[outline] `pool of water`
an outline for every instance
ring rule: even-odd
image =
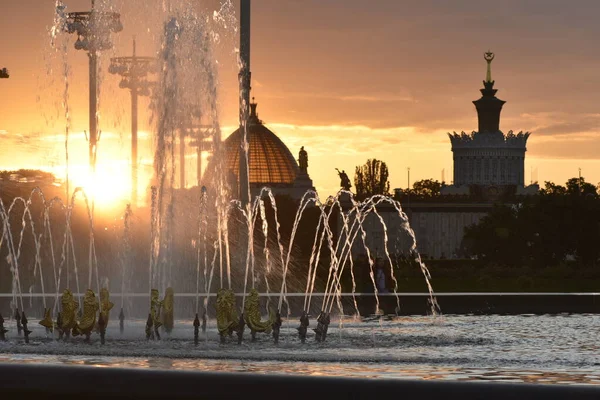
[[[0,363],[31,363],[85,365],[104,367],[144,368],[275,374],[316,375],[373,378],[421,379],[468,381],[478,380],[539,383],[580,384],[600,384],[600,360],[597,339],[600,328],[600,315],[573,315],[466,316],[462,315],[446,315],[442,317],[400,317],[389,320],[372,320],[368,322],[346,319],[332,321],[326,343],[316,343],[312,334],[306,344],[301,343],[296,332],[297,321],[284,321],[279,345],[274,345],[271,336],[259,334],[257,342],[251,342],[247,329],[244,344],[238,345],[234,338],[224,345],[220,345],[213,320],[198,346],[194,346],[192,320],[178,321],[171,335],[163,335],[162,341],[145,341],[144,320],[127,321],[124,335],[119,334],[118,322],[112,319],[107,334],[107,344],[101,346],[97,335],[93,335],[91,344],[84,344],[81,338],[73,338],[69,343],[55,341],[36,321],[30,321],[31,337],[28,345],[16,333],[14,321],[7,321],[8,341],[0,343]]]

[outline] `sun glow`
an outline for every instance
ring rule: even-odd
[[[115,203],[130,202],[132,185],[131,187],[130,167],[127,162],[111,162],[110,164],[102,165],[97,165],[95,174],[91,172],[88,166],[71,166],[69,169],[70,192],[72,193],[78,187],[82,187],[89,200],[94,200],[95,203],[101,205],[114,205]]]
[[[123,166],[116,166],[112,164],[108,166],[98,166],[95,173],[90,172],[89,167],[70,168],[69,175],[69,180],[73,190],[77,187],[82,187],[90,200],[92,199],[99,203],[105,204],[120,201],[125,201],[130,197],[131,189],[131,181],[129,177],[128,170]]]

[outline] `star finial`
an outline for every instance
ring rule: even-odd
[[[486,60],[487,64],[486,82],[493,82],[491,76],[491,63],[493,60],[495,56],[495,54],[489,50],[488,51],[484,53],[484,59]]]

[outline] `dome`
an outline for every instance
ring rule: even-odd
[[[276,134],[263,125],[262,121],[258,119],[256,112],[256,103],[252,103],[248,126],[249,158],[249,184],[254,185],[292,185],[299,172],[298,164],[291,152]],[[242,135],[241,129],[237,129],[223,143],[226,151],[225,160],[225,171],[232,171],[236,176],[239,172],[239,164]]]

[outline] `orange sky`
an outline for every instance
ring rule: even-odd
[[[388,162],[392,188],[407,185],[407,167],[411,167],[411,181],[424,178],[440,179],[444,168],[446,180],[451,180],[452,156],[446,131],[474,130],[478,124],[472,100],[477,99],[486,72],[482,53],[490,48],[497,55],[491,67],[499,98],[507,101],[501,119],[502,131],[533,130],[526,157],[526,182],[530,181],[532,167],[540,182],[551,180],[561,183],[576,175],[580,166],[587,181],[600,182],[599,88],[600,58],[594,48],[600,29],[596,21],[600,6],[595,0],[578,0],[576,8],[561,0],[447,1],[349,0],[254,0],[252,20],[252,95],[257,97],[259,117],[282,138],[295,155],[302,144],[309,152],[309,172],[318,190],[326,195],[336,191],[339,183],[334,167],[350,171],[373,156]],[[0,168],[32,167],[45,169],[64,164],[63,62],[60,53],[52,52],[48,30],[53,21],[54,0],[24,0],[4,4],[0,22],[0,66],[10,69],[11,79],[0,80]],[[103,72],[100,103],[100,125],[103,132],[98,157],[103,169],[120,176],[129,162],[129,92],[118,88],[118,78]],[[108,2],[121,12],[125,30],[115,36],[115,49],[102,56],[130,55],[132,34],[138,35],[138,54],[153,55],[158,49],[166,0],[114,0]],[[87,129],[87,57],[70,43],[68,48],[69,84],[69,105],[72,117],[71,164],[84,168],[88,159],[83,130]],[[235,50],[238,38],[229,21],[217,30],[221,38],[214,51],[219,63],[219,105],[224,133],[237,126],[237,72]],[[141,140],[141,151],[149,174],[152,149],[149,132]],[[140,102],[140,130],[151,132],[146,98]],[[68,0],[68,11],[89,10],[89,0]],[[220,0],[194,1],[211,17]],[[193,158],[189,158],[188,182],[193,182]],[[239,1],[232,2],[237,13]],[[171,0],[172,5],[186,2]]]

